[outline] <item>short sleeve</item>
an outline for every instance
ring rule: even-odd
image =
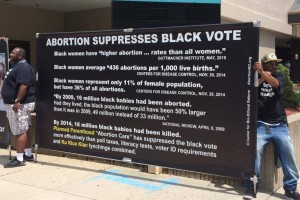
[[[20,66],[18,69],[18,75],[16,79],[16,82],[19,84],[26,84],[30,85],[32,80],[32,73],[31,68],[25,65],[24,66]]]

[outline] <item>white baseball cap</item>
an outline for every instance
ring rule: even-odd
[[[282,61],[282,59],[277,59],[277,55],[276,57],[275,53],[270,53],[268,54],[263,56],[261,60],[261,63],[264,63],[272,61],[278,62],[277,63]]]

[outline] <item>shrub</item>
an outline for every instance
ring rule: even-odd
[[[294,108],[295,108],[299,107],[300,103],[300,95],[299,91],[294,91],[293,88],[293,83],[290,79],[289,71],[284,65],[280,64],[278,66],[278,72],[280,72],[284,74],[286,82],[284,90],[283,99],[283,100],[285,107]]]

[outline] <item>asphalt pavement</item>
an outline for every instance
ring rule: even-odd
[[[150,174],[137,169],[89,161],[73,159],[64,157],[46,155],[38,154],[38,162],[26,162],[25,166],[14,168],[4,168],[3,165],[9,161],[8,150],[4,149],[0,149],[0,200],[7,200],[77,200],[170,200],[241,200],[244,192],[245,188],[196,179],[164,174]],[[273,200],[284,199],[282,188],[272,194],[259,191],[256,200]],[[16,154],[13,150],[12,155]]]

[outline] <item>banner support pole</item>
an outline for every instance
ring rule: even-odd
[[[9,156],[9,160],[12,160],[12,156],[10,155],[12,155],[11,150],[12,152],[11,139],[11,134],[10,127],[8,127],[8,134],[7,132],[8,136],[8,146]]]
[[[252,179],[251,177],[250,180],[253,182],[254,194],[256,198],[257,190],[258,179],[256,175],[254,175]]]
[[[38,148],[38,144],[34,144],[35,152],[35,160],[33,161],[37,162],[37,154]]]
[[[252,179],[251,177],[250,180],[253,182],[254,196],[256,199],[257,189],[257,185],[259,181],[258,177],[255,174]],[[258,73],[259,72],[255,71],[254,78],[254,86],[257,87],[259,86],[259,82]],[[261,25],[261,21],[257,20],[258,21],[253,21],[254,28],[255,27],[260,27]]]

